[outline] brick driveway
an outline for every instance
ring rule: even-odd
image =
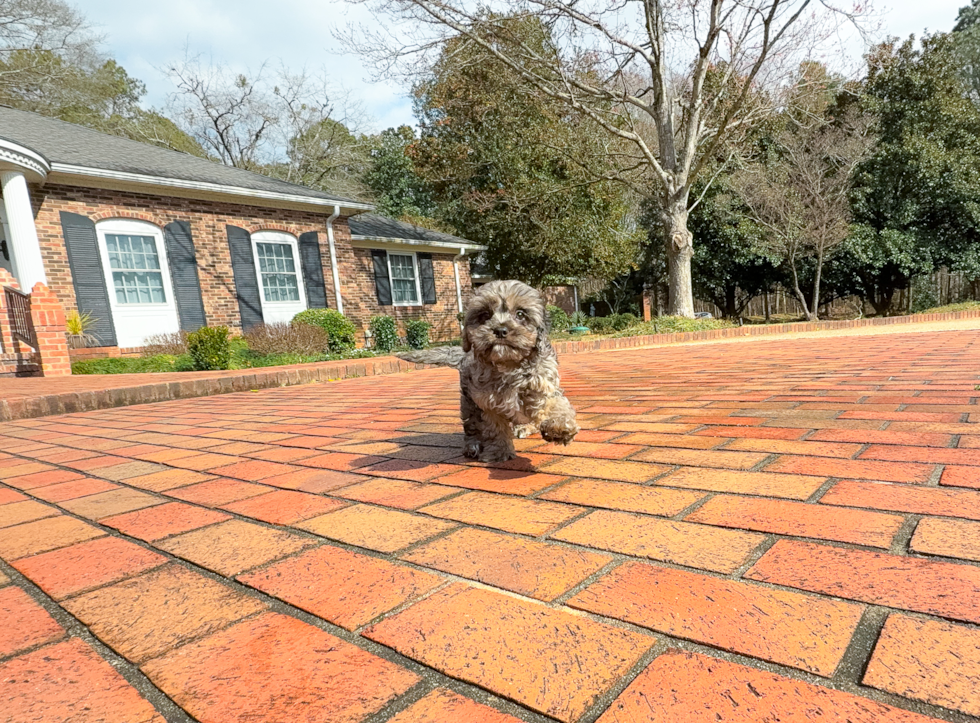
[[[438,370],[29,420],[0,425],[0,721],[112,721],[495,723],[550,720],[613,723],[809,722],[898,723],[975,720],[980,714],[980,358],[980,331],[701,345],[566,357],[564,378],[585,430],[570,448],[554,448],[538,438],[520,441],[521,459],[494,469],[460,460],[454,371]]]

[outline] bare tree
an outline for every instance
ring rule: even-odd
[[[844,17],[858,17],[861,5],[846,10],[832,6],[830,0],[494,0],[477,6],[465,0],[347,0],[372,6],[376,13],[396,19],[398,31],[361,29],[357,50],[375,62],[380,73],[425,73],[427,59],[450,35],[464,36],[518,74],[528,86],[566,104],[572,111],[587,116],[632,150],[621,157],[618,179],[637,188],[658,203],[666,230],[671,314],[694,316],[690,269],[694,243],[687,222],[693,183],[717,154],[723,152],[725,140],[771,109],[745,102],[760,84],[775,82],[779,74]],[[553,31],[553,43],[543,51],[525,42],[503,18],[538,16]]]
[[[167,73],[178,90],[169,99],[169,111],[181,129],[196,139],[210,155],[226,164],[345,195],[363,195],[364,189],[359,181],[368,152],[366,140],[356,133],[364,118],[358,108],[348,103],[345,94],[334,92],[323,79],[304,72],[292,73],[283,68],[271,73],[265,64],[255,74],[234,73],[222,66],[204,63],[197,57],[167,67]]]
[[[7,96],[7,86],[21,87],[27,85],[42,87],[47,83],[71,75],[78,65],[95,65],[103,59],[99,51],[100,38],[92,32],[84,18],[69,4],[60,0],[0,0],[0,95]]]
[[[778,134],[772,158],[749,164],[734,176],[734,184],[754,221],[764,230],[764,239],[769,251],[782,260],[792,278],[793,292],[810,321],[817,320],[823,264],[848,235],[850,219],[849,195],[854,169],[868,156],[873,144],[868,117],[849,112],[843,118],[833,119],[805,114],[806,122],[791,121],[790,127]],[[813,280],[809,300],[801,287],[800,276],[804,262],[812,265]]]

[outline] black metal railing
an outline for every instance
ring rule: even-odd
[[[8,287],[4,287],[5,300],[13,337],[37,350],[38,343],[31,315],[31,305],[30,296]]]

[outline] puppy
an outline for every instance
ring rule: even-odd
[[[560,388],[557,356],[548,338],[548,318],[544,299],[538,291],[519,281],[492,281],[479,289],[467,305],[461,347],[445,347],[397,355],[408,361],[455,367],[460,371],[461,397],[461,416],[465,433],[464,456],[487,462],[502,462],[516,457],[513,437],[525,437],[538,429],[545,440],[568,445],[579,431],[574,410]]]

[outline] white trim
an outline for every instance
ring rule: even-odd
[[[459,313],[463,313],[463,304],[461,290],[461,285],[459,271],[459,262],[466,254],[466,248],[461,247],[458,255],[453,258],[453,264],[458,311]]]
[[[392,297],[392,306],[397,307],[420,307],[424,305],[421,291],[420,274],[420,269],[415,251],[402,251],[398,252],[386,252],[386,260],[388,267],[389,281]],[[391,271],[391,255],[406,256],[411,257],[413,265],[413,271],[416,290],[417,302],[404,302],[396,303],[394,297],[395,296],[393,279]]]
[[[444,249],[464,249],[468,251],[481,251],[486,250],[486,246],[465,242],[452,242],[423,240],[403,238],[357,235],[351,235],[352,246],[361,247],[381,248],[377,244],[385,244],[427,247],[439,250]]]
[[[333,284],[336,306],[339,313],[343,314],[344,310],[342,296],[337,258],[335,246],[334,229],[333,223],[340,214],[340,206],[334,206],[333,212],[327,219],[326,226]]]
[[[298,239],[291,234],[281,231],[268,230],[251,233],[251,240],[253,259],[258,282],[261,308],[265,322],[282,321],[290,321],[295,314],[308,309],[301,261],[299,250]],[[299,299],[295,301],[267,301],[262,276],[257,250],[257,243],[272,243],[289,245],[292,253]]]
[[[111,218],[96,223],[99,251],[113,323],[116,331],[118,346],[127,348],[144,346],[146,336],[179,331],[180,324],[163,230],[154,224],[145,221],[125,218]],[[117,300],[112,268],[110,264],[106,238],[106,234],[152,236],[155,242],[166,302],[160,303],[150,303],[120,304]],[[142,329],[146,332],[141,335],[134,328]]]
[[[8,140],[0,138],[0,165],[14,165],[16,169],[28,175],[31,182],[43,182],[51,169],[51,164],[40,154],[29,148]]]
[[[196,192],[256,200],[264,200],[315,207],[319,210],[339,206],[355,213],[373,210],[374,205],[351,201],[343,201],[233,186],[223,184],[141,174],[57,163],[51,163],[50,172],[75,177],[74,183],[79,185],[79,179],[99,179],[129,184],[187,190]],[[247,201],[234,202],[256,205]]]

